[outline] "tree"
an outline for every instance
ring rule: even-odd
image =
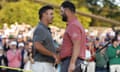
[[[97,15],[99,15],[109,18],[114,19],[120,21],[120,18],[117,17],[120,15],[120,10],[118,6],[115,2],[115,0],[86,0],[87,6],[91,12]],[[100,22],[94,19],[92,19],[92,21],[90,25],[92,26],[96,25],[97,26],[105,25],[106,23]],[[111,26],[111,24],[107,23],[107,25],[105,26]]]
[[[16,22],[20,23],[24,23],[22,22],[27,23],[33,26],[36,24],[37,24],[38,20],[38,11],[41,5],[32,3],[28,2],[30,1],[21,0],[21,1],[14,3],[15,2],[10,2],[6,4],[0,12],[0,23],[5,23],[12,24]]]
[[[2,2],[2,9],[0,11],[0,22],[1,24],[6,23],[10,24],[8,25],[15,23],[15,22],[22,23],[24,22],[25,23],[29,24],[33,26],[37,26],[36,25],[38,22],[39,21],[38,16],[38,11],[41,6],[45,5],[47,5],[41,2],[35,2],[35,0],[9,0],[11,1],[7,0],[4,0],[4,6]],[[66,26],[66,25],[61,19],[60,13],[60,9],[59,8],[55,8],[54,11],[55,11],[54,14],[55,18],[54,16],[54,21],[52,25],[56,26],[60,28],[65,28]],[[84,16],[79,16],[77,15],[80,20],[85,28],[88,28],[90,21],[91,23],[91,18],[83,17]],[[64,1],[60,0],[56,0],[58,1],[53,0],[49,1],[50,0],[44,0],[49,4],[50,3],[53,5],[61,6],[59,5]],[[76,8],[77,6],[77,10],[82,11],[88,13],[89,13],[91,12],[87,9],[89,8],[84,7],[80,7],[80,9],[77,5]],[[74,4],[74,1],[73,2]]]
[[[59,9],[55,9],[57,10],[55,13],[55,20],[53,21],[55,21],[53,25],[60,27],[65,27],[64,23],[60,21],[62,20],[59,18],[61,18],[60,14],[60,10]],[[91,13],[88,9],[88,8],[84,6],[80,6],[78,2],[78,1],[81,2],[80,0],[76,1],[78,0],[71,0],[69,1],[73,2],[76,7],[77,11],[81,11],[87,13]],[[91,18],[86,17],[78,15],[77,15],[79,19],[79,20],[83,25],[85,28],[88,28],[91,21]],[[51,0],[51,3],[52,4],[53,4],[60,7],[61,3],[65,0],[60,0],[54,1],[56,0]],[[46,0],[46,2],[49,2],[49,1],[50,0]],[[84,0],[81,1],[84,2]],[[49,4],[50,4],[50,3],[47,3]],[[58,5],[58,3],[59,3],[59,4]],[[64,25],[61,25],[62,24]]]

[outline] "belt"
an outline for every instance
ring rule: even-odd
[[[62,62],[68,59],[71,59],[71,56],[67,57],[66,57],[61,60]],[[85,59],[79,58],[76,59],[84,61],[83,60]]]

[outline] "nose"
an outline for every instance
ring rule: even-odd
[[[52,15],[51,19],[53,19],[55,17]]]

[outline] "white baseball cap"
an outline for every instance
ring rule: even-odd
[[[23,38],[23,35],[18,35],[18,38]]]
[[[24,43],[19,43],[18,46],[19,48],[20,46],[24,47]]]
[[[17,42],[15,41],[13,41],[9,44],[12,45],[17,45]]]

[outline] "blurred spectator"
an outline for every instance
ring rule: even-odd
[[[89,40],[95,41],[96,37],[94,32],[91,32],[88,37],[88,41]]]
[[[6,35],[2,35],[2,45],[5,52],[8,51],[8,43],[9,41]]]
[[[24,69],[27,70],[31,70],[31,66],[34,62],[33,57],[33,51],[32,46],[31,48],[27,42],[25,45],[25,46],[27,50],[27,56],[25,56],[24,60],[25,58],[25,62]]]
[[[87,45],[86,56],[86,60],[85,60],[87,63],[87,72],[95,72],[95,50],[94,45],[92,40],[88,41]]]
[[[14,35],[9,35],[8,39],[9,39],[10,42],[15,40],[16,39]]]
[[[106,54],[106,49],[105,49],[101,50],[101,51],[96,53],[95,57],[96,65],[96,72],[108,72],[107,69],[108,58]],[[103,48],[104,44],[99,44],[98,50],[102,48]]]
[[[110,72],[120,72],[120,47],[117,39],[113,39],[112,41],[112,45],[107,48],[107,53],[109,60],[110,68]]]
[[[7,53],[8,65],[9,67],[18,68],[20,68],[21,64],[21,54],[19,49],[18,51],[17,47],[16,49],[17,43],[16,41],[12,41],[11,43],[10,41],[10,51],[9,49]],[[9,68],[8,72],[20,72],[16,70],[10,70]]]
[[[108,41],[112,40],[115,36],[115,32],[111,31],[112,32],[108,32],[106,35],[106,39],[104,40]]]
[[[99,46],[100,42],[99,38],[97,36],[96,39],[94,42],[94,48],[97,50]]]
[[[0,48],[0,66],[8,66],[8,63],[7,58],[4,53],[4,51],[1,45]],[[7,69],[1,68],[0,67],[0,72],[7,72]]]
[[[24,43],[24,39],[23,35],[19,34],[17,37],[17,40],[18,44],[22,42]]]
[[[26,52],[24,43],[20,42],[19,44],[18,42],[18,49],[20,50],[21,54],[21,67],[19,68],[23,69],[24,67],[25,62],[24,64],[24,58],[25,52]]]

